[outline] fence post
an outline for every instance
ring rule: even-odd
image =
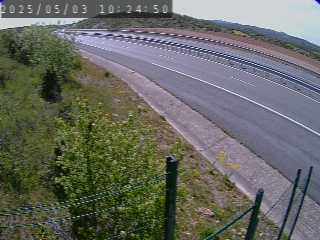
[[[176,202],[177,188],[178,166],[178,161],[173,156],[169,156],[166,160],[166,192],[165,213],[165,240],[174,240],[175,236],[176,213]]]
[[[250,219],[250,222],[247,231],[246,235],[245,240],[253,240],[257,227],[259,220],[258,216],[259,216],[260,209],[264,193],[264,191],[263,189],[259,189],[256,195],[255,201]]]
[[[282,224],[278,235],[277,240],[280,240],[282,236],[287,222],[289,217],[294,200],[300,179],[301,171],[301,169],[298,169],[296,177],[293,188],[290,199],[289,204],[286,211],[284,219]]]
[[[304,203],[305,197],[307,193],[311,178],[313,170],[313,167],[310,167],[306,182],[303,192],[303,195],[295,218],[290,232],[288,238],[290,240],[292,236],[296,226],[298,220]]]

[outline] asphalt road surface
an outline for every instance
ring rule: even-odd
[[[212,121],[264,159],[270,165],[279,171],[290,180],[294,178],[298,168],[303,169],[305,174],[310,166],[314,166],[314,173],[309,193],[310,197],[320,204],[320,102],[303,94],[264,78],[249,73],[236,68],[197,57],[162,49],[114,39],[91,36],[77,36],[76,40],[79,47],[94,54],[124,65],[145,76],[187,104],[207,118]],[[176,39],[192,45],[199,44],[200,47],[210,48],[249,59],[258,63],[288,72],[294,76],[302,78],[317,85],[320,83],[320,78],[310,73],[261,56],[217,46],[185,40]]]

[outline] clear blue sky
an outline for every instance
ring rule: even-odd
[[[291,35],[299,37],[320,45],[320,5],[314,0],[173,0],[174,6],[174,11],[178,13],[185,14],[198,18],[207,19],[216,19],[262,27],[285,32]],[[27,25],[37,22],[44,22],[55,23],[58,21],[54,19],[0,19],[0,29],[4,28]],[[76,19],[67,20],[67,22],[73,21]]]

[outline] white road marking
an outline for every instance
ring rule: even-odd
[[[313,98],[306,95],[302,93],[285,86],[281,84],[275,82],[268,79],[247,71],[245,71],[241,69],[234,67],[233,67],[229,65],[217,62],[213,60],[209,60],[201,57],[188,54],[185,55],[189,55],[191,57],[203,60],[208,62],[212,62],[216,64],[217,64],[240,71],[250,75],[254,76],[258,78],[260,78],[268,82],[272,85],[276,85],[285,88],[290,91],[303,96],[307,98],[312,101],[317,103],[320,104],[320,101],[318,101]],[[175,52],[176,51],[164,49],[163,50],[167,51],[171,51]],[[176,52],[177,53],[179,54],[179,52]],[[161,49],[163,48],[158,48]]]
[[[209,60],[204,58],[188,54],[184,54],[186,55],[190,55],[188,56],[199,59],[216,64],[222,65],[222,66],[234,69],[256,77],[264,80],[268,82],[272,85],[276,85],[285,88],[290,91],[303,96],[316,103],[320,104],[320,101],[315,100],[315,99],[304,94],[281,84],[275,82],[268,79],[247,71],[225,64],[217,62],[213,60]],[[146,45],[142,45],[135,42],[127,42],[129,43],[137,45],[144,46],[161,49],[162,50],[170,52],[174,52],[178,54],[180,53],[173,50],[166,49],[159,47],[152,46]],[[119,41],[121,40],[109,39],[115,41]]]
[[[166,67],[155,63],[151,63],[152,65],[171,71],[179,74],[193,79],[199,81],[203,83],[214,87],[224,91],[235,96],[240,97],[240,98],[245,100],[273,113],[295,124],[312,133],[319,137],[320,137],[320,133],[305,125],[281,113],[271,108],[257,102],[253,100],[234,92],[230,90],[224,88],[215,84],[208,82],[199,78],[184,73],[177,70]]]
[[[247,85],[249,85],[255,87],[255,85],[244,81],[236,77],[232,76],[231,78],[239,81]]]
[[[159,57],[168,58],[166,59],[174,60],[174,58],[169,56],[163,55],[160,54]]]

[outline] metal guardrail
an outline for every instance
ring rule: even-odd
[[[201,54],[206,54],[222,58],[227,60],[236,62],[266,72],[280,77],[300,86],[304,88],[312,91],[320,95],[320,87],[313,84],[307,82],[300,78],[292,76],[288,74],[272,68],[256,63],[255,62],[238,57],[223,53],[211,50],[179,43],[174,42],[170,41],[152,38],[143,37],[126,35],[121,34],[107,33],[102,33],[96,32],[94,33],[80,32],[79,35],[89,35],[99,37],[111,37],[130,40],[135,40],[145,42],[150,44],[155,43],[166,46],[170,46],[192,51],[195,51]]]
[[[136,34],[136,33],[140,34],[157,35],[164,36],[168,36],[176,38],[181,38],[190,40],[194,40],[198,41],[207,42],[215,44],[219,44],[219,45],[232,47],[255,53],[281,62],[285,64],[291,65],[304,71],[307,71],[312,74],[318,76],[316,77],[320,77],[320,74],[308,68],[299,65],[277,56],[258,50],[253,48],[247,47],[232,43],[230,43],[220,40],[200,37],[189,35],[177,34],[173,33],[161,32],[156,32],[144,30],[122,29],[69,29],[66,31],[69,32],[85,31],[90,32],[97,31],[104,32],[102,31],[115,32],[131,33]]]

